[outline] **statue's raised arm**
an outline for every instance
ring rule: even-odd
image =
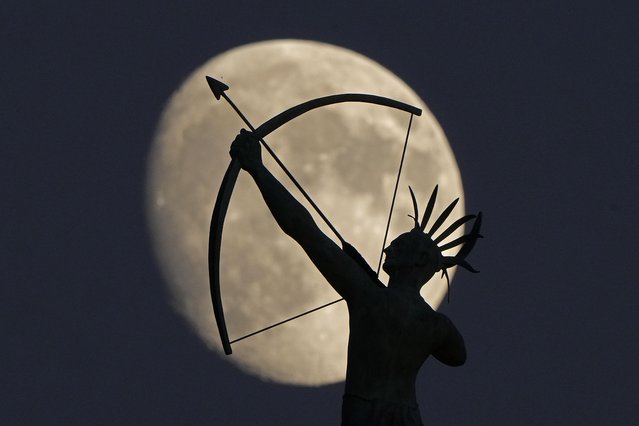
[[[238,161],[242,168],[251,175],[258,187],[270,211],[282,230],[300,245],[313,263],[335,290],[348,302],[359,297],[375,286],[369,274],[348,255],[332,240],[321,231],[306,208],[273,176],[263,164],[261,158],[261,148],[259,142],[251,132],[242,130],[231,145],[230,155]]]

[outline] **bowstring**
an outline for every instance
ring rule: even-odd
[[[391,204],[387,223],[382,246],[380,252],[380,254],[377,268],[376,273],[378,277],[380,272],[383,256],[383,252],[386,245],[388,235],[395,203],[397,193],[406,152],[414,114],[411,114],[406,135],[396,181]]]

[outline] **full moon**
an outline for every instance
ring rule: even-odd
[[[415,190],[422,211],[435,184],[440,185],[435,215],[456,197],[462,197],[449,223],[464,214],[462,182],[456,161],[444,133],[422,100],[398,77],[379,64],[351,50],[317,42],[294,40],[273,40],[242,46],[214,57],[193,72],[171,96],[161,116],[148,158],[147,209],[152,245],[172,298],[171,303],[208,347],[222,354],[209,293],[207,261],[209,225],[214,201],[228,163],[230,144],[244,124],[227,103],[214,98],[204,78],[208,75],[225,82],[230,88],[227,93],[255,127],[287,108],[313,98],[341,93],[369,93],[405,102],[423,109],[423,115],[414,119],[387,243],[413,226],[409,185]],[[265,139],[338,230],[376,270],[410,114],[377,105],[346,103],[314,110],[288,123]],[[232,196],[224,228],[221,257],[221,290],[228,330],[231,340],[315,307],[339,298],[297,245],[278,228],[255,185],[245,172],[241,172]],[[345,380],[348,316],[346,304],[342,302],[234,344],[232,356],[224,357],[248,373],[284,384],[315,386]],[[437,276],[424,286],[421,294],[435,310],[446,293],[446,281]],[[304,199],[263,149],[264,164],[305,204]],[[335,238],[318,216],[316,221],[331,238]],[[461,229],[448,239],[462,235]],[[387,278],[382,271],[380,278],[385,283]]]

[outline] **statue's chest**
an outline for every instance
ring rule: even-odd
[[[363,308],[351,313],[351,333],[359,333],[388,341],[407,343],[411,341],[411,345],[428,347],[430,338],[433,334],[435,324],[432,310],[423,302],[390,297],[385,297],[377,300]]]

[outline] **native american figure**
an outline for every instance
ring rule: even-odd
[[[270,211],[283,231],[299,244],[330,285],[342,296],[348,305],[350,333],[348,347],[348,360],[342,411],[342,426],[423,425],[416,400],[415,383],[419,369],[430,355],[448,366],[459,366],[465,363],[466,353],[463,338],[449,318],[433,310],[420,295],[420,289],[434,274],[441,272],[448,277],[447,268],[458,265],[476,273],[465,259],[480,236],[481,214],[464,216],[435,237],[436,233],[452,211],[457,200],[447,207],[426,231],[426,227],[432,213],[437,193],[437,186],[431,195],[421,222],[418,218],[418,208],[414,192],[410,189],[414,210],[414,228],[398,237],[384,250],[385,258],[383,268],[389,275],[388,287],[382,284],[376,274],[350,244],[341,248],[320,230],[309,213],[262,164],[260,143],[252,133],[243,130],[236,138],[231,147],[231,155],[255,181]],[[474,218],[472,232],[451,242],[439,245],[458,228]],[[443,256],[443,251],[464,244],[456,256]]]

